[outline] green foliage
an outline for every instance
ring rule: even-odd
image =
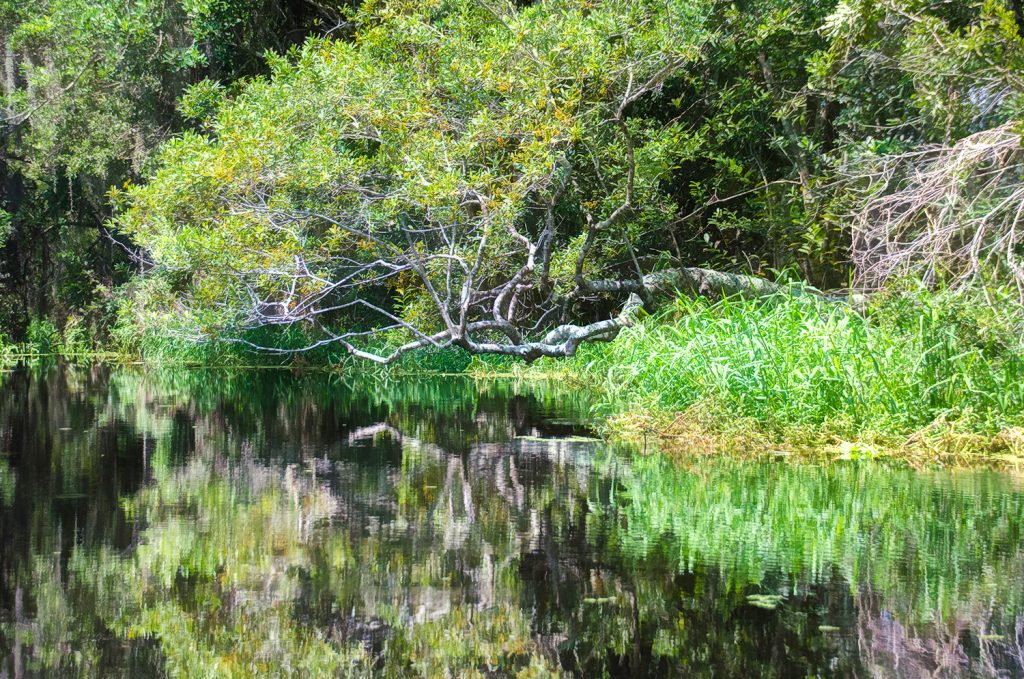
[[[0,249],[5,245],[6,241],[10,234],[12,226],[12,215],[8,212],[6,210],[0,209]]]
[[[814,55],[811,64],[813,89],[843,97],[854,96],[837,121],[851,138],[890,147],[881,151],[890,152],[924,141],[939,141],[948,143],[980,129],[985,129],[1021,117],[1024,91],[1017,75],[1024,57],[1020,19],[1014,16],[1012,5],[991,1],[958,3],[873,1],[865,2],[840,2],[821,27],[830,40],[827,48]],[[872,77],[872,85],[865,88],[863,78]]]
[[[61,334],[61,343],[60,352],[66,356],[85,356],[91,354],[94,349],[92,335],[82,318],[77,316],[69,316]]]
[[[587,215],[599,220],[617,207],[625,190],[624,145],[605,122],[623,87],[615,74],[630,69],[635,82],[644,80],[638,64],[671,56],[686,61],[658,90],[630,107],[627,124],[636,141],[638,211],[620,231],[599,236],[584,271],[594,275],[610,262],[665,262],[672,258],[769,272],[792,266],[818,285],[841,285],[849,281],[849,213],[861,203],[867,165],[850,165],[857,158],[898,156],[935,141],[949,142],[1018,117],[1022,86],[1015,74],[1024,55],[1012,9],[995,2],[784,3],[762,0],[740,8],[726,3],[679,4],[663,1],[629,4],[541,3],[498,14],[476,3],[368,3],[352,14],[355,41],[312,40],[286,57],[273,58],[270,78],[250,83],[225,100],[220,84],[203,80],[183,100],[180,108],[203,125],[204,135],[183,135],[165,146],[149,183],[116,196],[127,208],[118,225],[145,246],[177,283],[169,300],[188,308],[201,335],[231,328],[252,289],[269,300],[296,293],[262,271],[283,270],[298,256],[326,276],[338,252],[357,252],[359,262],[387,256],[399,243],[398,226],[471,221],[465,213],[466,195],[487,195],[488,226],[496,231],[535,229],[529,213],[557,179],[559,162],[572,169],[571,184],[558,211],[563,226],[550,269],[554,290],[570,290]],[[404,280],[377,288],[369,298],[429,333],[441,325],[434,304],[421,282]],[[518,264],[506,255],[512,243],[504,236],[481,251],[482,265],[492,280],[507,278]],[[256,203],[272,214],[313,214],[366,222],[370,239],[320,219],[282,224],[251,208]],[[357,312],[332,319],[340,329],[367,329],[374,321]],[[246,292],[226,271],[253,277]],[[167,314],[181,322],[179,305]]]
[[[124,174],[117,164],[126,163],[138,174],[149,153],[166,137],[168,126],[175,127],[174,102],[198,72],[213,71],[216,76],[235,77],[261,67],[264,49],[286,46],[280,34],[286,15],[272,0],[184,0],[175,2],[91,0],[45,0],[29,8],[23,3],[6,0],[0,6],[6,45],[21,70],[14,81],[5,82],[4,103],[11,124],[19,131],[10,140],[24,156],[19,167],[29,178],[44,182],[63,174],[100,180],[99,192],[107,189],[102,183]]]
[[[210,124],[212,118],[221,104],[225,95],[225,89],[220,83],[207,78],[187,88],[179,100],[178,105],[179,111],[184,118],[204,127]]]
[[[29,178],[44,182],[64,167],[68,174],[107,179],[112,163],[128,161],[137,169],[160,136],[161,119],[153,112],[172,104],[178,88],[164,79],[175,75],[182,80],[195,59],[186,28],[177,21],[173,5],[146,1],[128,3],[78,0],[50,1],[35,5],[29,13],[21,3],[6,2],[3,9],[10,29],[7,46],[21,61],[20,82],[8,83],[5,105],[20,133],[14,140],[28,156],[22,170]]]
[[[703,25],[704,5],[679,2],[601,3],[591,6],[570,0],[540,4],[498,17],[477,2],[368,3],[357,13],[355,41],[308,40],[301,48],[271,60],[271,77],[249,83],[237,97],[224,101],[205,135],[186,133],[164,146],[149,182],[116,194],[126,208],[117,225],[151,253],[160,272],[175,279],[176,319],[187,309],[201,334],[239,325],[255,291],[261,298],[316,294],[322,284],[310,279],[300,291],[270,272],[288,270],[298,261],[325,281],[344,262],[391,261],[395,251],[407,248],[405,227],[431,230],[437,223],[453,226],[453,256],[481,257],[482,277],[495,280],[510,277],[521,264],[507,254],[518,231],[535,232],[537,202],[572,179],[560,242],[575,238],[585,227],[584,213],[603,219],[623,200],[627,184],[626,152],[620,131],[607,121],[635,84],[657,79],[667,64],[695,59],[708,34]],[[636,116],[628,126],[637,148],[635,232],[662,221],[672,212],[672,201],[659,187],[685,145],[677,129]],[[364,298],[400,313],[410,323],[422,320],[426,283],[399,279],[375,285],[369,280]],[[599,237],[605,259],[625,254],[620,231]],[[434,258],[430,272],[436,287],[461,284]],[[344,329],[361,329],[370,322],[355,311],[336,320]],[[487,236],[486,244],[461,235],[477,225]],[[431,254],[436,245],[425,235],[418,245]],[[423,327],[441,322],[435,307]],[[570,275],[552,284],[569,287]],[[480,196],[471,212],[465,201]]]
[[[27,347],[31,353],[40,354],[51,354],[56,353],[60,345],[60,334],[53,322],[47,319],[33,319],[29,324],[27,331]]]
[[[204,81],[194,87],[190,104],[177,111],[176,101],[188,85],[207,75],[231,81],[265,69],[265,49],[283,50],[339,11],[331,2],[319,3],[314,17],[305,3],[246,0],[43,0],[31,3],[0,0],[0,46],[4,51],[4,73],[0,83],[0,124],[3,130],[0,175],[4,188],[0,202],[0,228],[0,278],[3,288],[0,328],[22,340],[30,315],[47,316],[62,326],[69,315],[90,313],[93,306],[106,300],[98,288],[110,289],[131,275],[123,249],[107,239],[104,224],[110,216],[107,190],[139,176],[156,146],[185,125],[183,117],[201,124],[202,112],[219,86]]]
[[[628,330],[611,344],[586,347],[573,360],[572,367],[604,387],[614,402],[638,407],[647,404],[678,412],[701,401],[729,420],[748,417],[778,435],[806,427],[845,437],[879,434],[908,434],[940,418],[965,421],[969,428],[993,433],[1002,428],[1021,424],[1024,407],[1024,345],[1017,327],[993,315],[976,299],[946,299],[925,294],[910,302],[903,297],[866,318],[846,306],[788,295],[763,301],[728,299],[716,304],[684,299],[660,316]]]

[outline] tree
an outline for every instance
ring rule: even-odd
[[[110,240],[104,224],[111,215],[106,194],[110,186],[141,177],[147,160],[160,143],[190,124],[188,119],[201,113],[203,97],[222,89],[215,79],[232,80],[262,72],[267,48],[282,51],[311,32],[333,30],[342,25],[346,1],[208,0],[42,0],[33,3],[0,0],[0,50],[4,51],[0,85],[0,208],[11,217],[5,221],[8,238],[0,240],[0,332],[20,334],[30,317],[63,320],[70,313],[80,313],[97,300],[97,288],[109,289],[128,278],[131,268],[121,248]],[[196,86],[190,99],[179,106],[179,98],[192,84]]]
[[[827,95],[855,102],[844,110],[845,143],[834,159],[830,190],[852,232],[851,256],[859,285],[876,290],[892,280],[909,276],[958,289],[981,283],[986,287],[1010,286],[1019,300],[1024,300],[1024,265],[1020,260],[1024,238],[1021,221],[1024,210],[1024,155],[1021,150],[1020,123],[1024,110],[1024,45],[1014,8],[998,2],[937,3],[875,0],[861,3],[841,2],[823,26],[831,44],[815,56],[813,87]],[[870,79],[874,87],[864,88],[863,79]]]
[[[255,82],[220,109],[208,135],[188,134],[166,145],[150,183],[126,191],[119,226],[147,249],[158,272],[174,280],[179,293],[174,314],[184,316],[197,336],[213,333],[235,339],[252,327],[302,324],[315,334],[313,344],[339,343],[357,356],[385,362],[418,347],[456,345],[471,352],[508,354],[529,359],[572,354],[581,341],[609,337],[628,320],[628,312],[577,325],[573,321],[631,295],[630,310],[648,294],[650,259],[642,263],[638,243],[677,211],[663,184],[681,151],[679,123],[661,123],[634,113],[640,103],[654,98],[707,45],[706,5],[675,0],[594,3],[563,0],[518,9],[481,2],[427,2],[367,3],[358,15],[355,42],[315,40],[272,64],[271,78]]]

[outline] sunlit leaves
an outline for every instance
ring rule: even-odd
[[[637,3],[561,1],[510,11],[473,2],[367,3],[358,11],[355,41],[311,40],[286,56],[271,58],[271,78],[252,82],[236,98],[223,101],[204,138],[185,137],[166,146],[150,183],[130,189],[120,226],[152,251],[158,264],[224,286],[219,296],[226,326],[239,299],[230,277],[274,266],[283,271],[297,255],[326,272],[341,255],[368,262],[410,248],[424,257],[437,255],[443,228],[452,230],[444,249],[453,257],[482,258],[484,277],[497,282],[523,264],[510,255],[511,231],[536,229],[534,212],[565,174],[556,168],[567,164],[574,173],[563,240],[586,228],[580,212],[572,209],[572,201],[592,200],[598,218],[606,217],[625,196],[627,154],[619,130],[609,123],[624,97],[675,63],[696,58],[706,34],[701,23],[706,10],[700,3],[653,1]],[[663,218],[673,210],[660,185],[679,163],[673,144],[680,134],[637,122],[629,125],[640,138],[637,203],[645,213]],[[334,222],[312,219],[287,226],[258,214],[244,224],[233,220],[256,204],[266,214],[329,214]],[[369,249],[343,250],[345,230],[360,232]],[[621,233],[609,233],[610,253],[622,247]],[[437,288],[453,283],[438,272]],[[204,302],[193,294],[187,303]]]

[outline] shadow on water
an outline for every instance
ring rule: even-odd
[[[555,385],[440,379],[361,381],[287,372],[145,371],[55,368],[0,374],[0,677],[69,676],[810,676],[1023,676],[1024,668],[1024,490],[1018,477],[989,471],[925,472],[853,462],[820,466],[699,458],[679,463],[619,450],[593,439],[585,425],[586,399]]]

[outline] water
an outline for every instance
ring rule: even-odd
[[[0,374],[0,677],[295,676],[779,676],[1024,676],[1024,488],[1015,475],[990,471],[922,472],[853,462],[821,466],[694,457],[677,464],[595,442],[583,422],[588,405],[580,394],[552,386],[443,380],[350,383],[315,373],[50,369]]]

